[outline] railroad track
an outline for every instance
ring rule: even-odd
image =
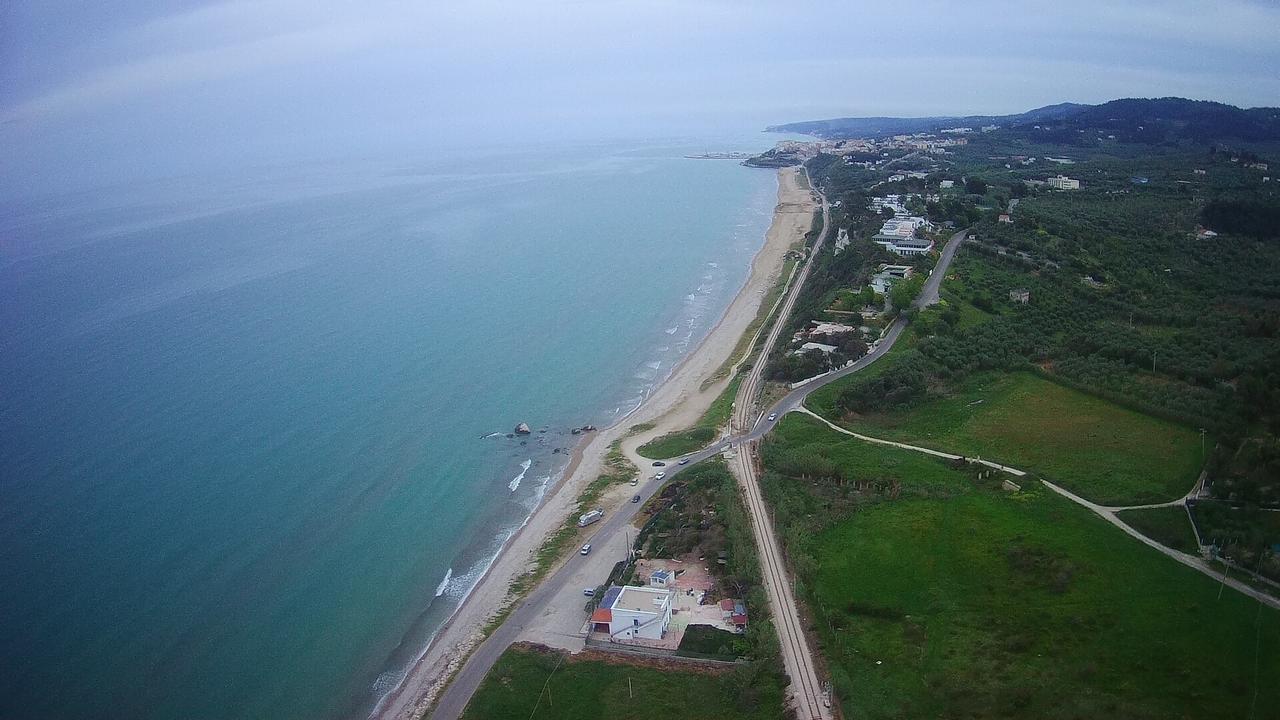
[[[824,692],[803,627],[790,578],[760,487],[755,462],[758,440],[749,439],[741,442],[731,464],[740,483],[752,524],[761,565],[762,576],[773,611],[775,626],[778,632],[784,667],[791,681],[790,695],[798,717],[804,720],[825,720],[831,717],[829,696]],[[807,258],[802,270],[791,286],[767,334],[758,359],[740,385],[731,422],[731,435],[738,436],[748,434],[759,420],[754,403],[763,381],[764,360],[771,348],[775,346],[815,260],[830,230],[829,206],[825,197],[814,188],[810,179],[810,188],[821,201],[823,216],[823,228]]]

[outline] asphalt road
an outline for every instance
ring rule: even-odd
[[[663,482],[652,481],[652,468],[639,468],[643,479],[635,490],[641,498],[639,503],[627,503],[596,525],[597,529],[587,540],[594,548],[589,556],[574,555],[528,594],[501,625],[475,650],[437,701],[431,717],[435,720],[453,720],[460,717],[470,699],[500,655],[528,629],[552,623],[567,633],[572,626],[573,632],[585,622],[583,588],[595,586],[604,580],[613,563],[626,557],[633,521],[640,508],[668,481],[685,468],[720,453],[723,447],[737,447],[743,443],[760,439],[774,424],[757,420],[749,432],[724,440],[687,456],[689,464],[681,467],[673,458],[665,469],[667,476]],[[905,321],[898,319],[873,350],[853,364],[792,391],[757,417],[776,411],[779,417],[800,405],[808,395],[817,389],[864,368],[888,352],[905,327]],[[921,308],[937,301],[940,283],[964,234],[963,230],[948,241],[932,274],[928,279],[915,305]],[[775,320],[775,329],[781,327],[802,287],[812,261],[826,236],[829,223],[824,223],[824,231],[811,254],[803,275],[792,286],[790,300]],[[771,330],[768,348],[776,341],[777,331]]]

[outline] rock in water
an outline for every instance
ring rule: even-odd
[[[516,426],[514,430],[515,434],[522,435],[527,435],[531,433],[531,430],[527,423],[521,422]]]

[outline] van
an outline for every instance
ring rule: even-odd
[[[589,597],[594,597],[595,593],[595,588],[585,588],[583,591],[583,595]]]

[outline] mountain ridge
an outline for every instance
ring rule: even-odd
[[[1249,141],[1280,140],[1280,108],[1270,107],[1242,108],[1219,102],[1172,97],[1156,98],[1122,98],[1095,105],[1065,102],[1007,115],[930,116],[926,117],[851,117],[795,122],[765,127],[767,132],[790,132],[830,139],[883,136],[937,131],[949,127],[978,127],[996,125],[1002,128],[1029,129],[1038,124],[1046,124],[1071,131],[1093,128],[1115,134],[1124,141],[1154,143],[1181,140],[1209,141],[1228,138]]]

